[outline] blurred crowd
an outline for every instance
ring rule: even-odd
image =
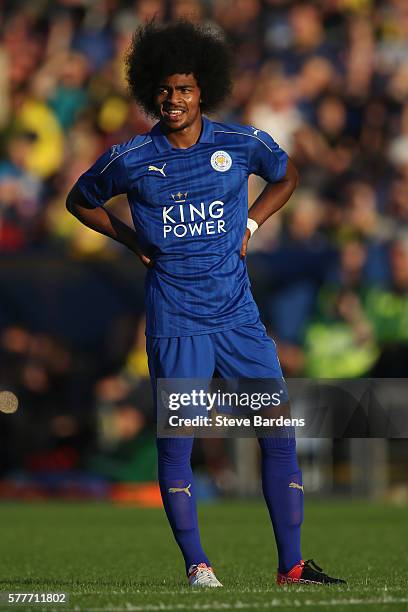
[[[408,3],[404,0],[168,0],[45,0],[38,2],[4,0],[0,14],[0,148],[0,237],[1,269],[18,260],[20,267],[41,256],[44,263],[70,259],[78,266],[93,257],[106,262],[127,257],[122,247],[82,227],[65,209],[65,197],[79,175],[108,147],[150,129],[152,125],[128,96],[122,60],[136,26],[154,17],[158,22],[185,18],[223,29],[232,46],[236,63],[234,91],[217,119],[249,124],[269,132],[293,159],[300,172],[301,184],[291,202],[253,237],[248,261],[254,292],[270,332],[278,341],[282,365],[287,375],[321,377],[408,376]],[[60,419],[65,415],[81,413],[80,404],[100,406],[91,419],[85,419],[82,431],[97,431],[100,444],[115,447],[109,435],[118,429],[125,437],[143,428],[149,419],[147,407],[135,406],[132,393],[140,378],[146,380],[146,365],[140,338],[140,320],[132,327],[140,348],[124,342],[106,372],[77,360],[76,349],[64,345],[45,329],[33,330],[26,319],[13,320],[13,307],[0,313],[2,365],[9,364],[10,350],[20,365],[2,370],[0,385],[14,385],[31,397],[43,393],[52,407],[62,395],[69,404],[54,414],[53,431],[63,436],[75,435],[75,422]],[[120,196],[113,204],[118,214],[129,221],[126,203]],[[263,189],[261,179],[250,178],[250,201]],[[128,363],[133,361],[138,375],[129,377]],[[116,463],[102,465],[105,471],[114,473]]]

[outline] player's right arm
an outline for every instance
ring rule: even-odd
[[[136,232],[114,215],[110,211],[103,207],[96,207],[86,200],[78,186],[76,184],[68,195],[66,202],[67,210],[72,214],[80,221],[89,228],[99,233],[109,237],[124,245],[132,251],[137,254],[143,264],[148,267],[152,267],[153,263],[151,259],[142,253],[138,243]]]
[[[141,251],[136,232],[105,208],[103,204],[116,195],[127,192],[127,173],[123,161],[123,155],[119,154],[112,159],[110,151],[106,151],[90,169],[81,176],[68,195],[66,202],[67,210],[86,226],[95,231],[111,238],[124,245],[137,255],[143,264],[148,267],[154,266],[152,260]]]

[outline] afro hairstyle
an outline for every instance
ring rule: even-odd
[[[158,117],[154,101],[155,92],[162,79],[174,74],[194,74],[201,91],[201,112],[208,113],[215,111],[229,94],[232,86],[232,56],[228,45],[220,34],[209,28],[199,26],[187,21],[181,21],[163,26],[152,21],[138,28],[134,35],[125,60],[127,79],[132,96],[148,115]]]

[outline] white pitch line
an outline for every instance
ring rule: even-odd
[[[227,592],[232,595],[271,594],[276,594],[277,590],[284,593],[294,593],[296,594],[310,592],[310,586],[301,585],[281,585],[278,590],[274,585],[269,587],[261,588],[235,589],[229,586],[222,589],[223,593]],[[172,590],[161,590],[151,591],[150,595],[154,595],[158,597],[167,595],[177,597],[181,595],[189,595],[193,592],[197,594],[207,595],[209,590],[203,589],[193,591],[185,584],[180,591]],[[366,586],[362,587],[360,585],[353,590],[357,590],[361,593],[367,591],[371,592],[376,591],[384,593],[384,597],[387,597],[390,590],[393,592],[400,591],[406,592],[406,586],[392,586],[391,589],[386,586]],[[150,594],[143,590],[128,591],[126,590],[111,590],[105,595],[125,595],[130,597],[135,596],[146,595]],[[101,591],[75,591],[70,592],[70,596],[87,596],[92,595],[99,596],[103,594]]]
[[[268,588],[234,589],[230,587],[225,588],[225,584],[223,590],[232,596],[260,594],[268,596],[276,596],[277,589],[273,587]],[[150,595],[158,597],[174,597],[187,596],[191,595],[191,588],[185,586],[182,590],[178,591],[174,590],[162,590],[152,591]],[[370,594],[378,593],[378,597],[382,593],[384,597],[388,597],[390,591],[387,587],[369,586],[363,587],[359,586],[358,589],[360,595],[365,592],[370,592]],[[300,585],[296,587],[290,586],[281,586],[280,591],[286,595],[294,591],[295,595],[310,593],[310,587]],[[146,591],[138,590],[134,591],[116,590],[105,593],[109,596],[116,596],[139,597],[147,594]],[[90,596],[92,595],[99,596],[104,593],[89,591],[75,591],[70,593],[70,596]],[[404,586],[393,586],[391,590],[394,594],[401,591],[405,594],[407,590]],[[204,589],[194,591],[194,596],[199,596],[206,595],[209,593]]]
[[[167,604],[161,603],[155,604],[135,605],[128,603],[123,607],[97,607],[93,608],[77,606],[66,612],[80,612],[83,610],[87,612],[164,612],[176,610],[232,610],[255,609],[267,609],[275,607],[316,607],[320,606],[333,607],[342,605],[347,606],[390,604],[408,603],[408,598],[403,598],[383,597],[385,598],[367,599],[352,598],[348,599],[333,599],[317,601],[308,600],[302,601],[297,599],[284,601],[274,598],[271,601],[262,603],[250,602],[247,603],[239,601],[232,603],[220,602],[214,601],[202,604],[198,603],[178,604]]]

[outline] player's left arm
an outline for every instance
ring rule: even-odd
[[[252,127],[248,128],[254,133],[248,133],[247,145],[248,175],[253,174],[260,176],[266,181],[267,185],[251,207],[248,213],[248,225],[253,228],[245,230],[241,248],[241,256],[245,257],[249,240],[253,231],[263,224],[267,219],[285,205],[298,184],[298,173],[295,166],[286,153],[267,132]]]
[[[290,158],[288,158],[285,175],[279,181],[267,184],[264,190],[255,201],[249,210],[248,218],[254,220],[259,227],[272,215],[285,205],[298,185],[299,177],[296,167]],[[245,257],[247,252],[247,247],[251,234],[250,230],[246,229],[241,248],[241,257]]]

